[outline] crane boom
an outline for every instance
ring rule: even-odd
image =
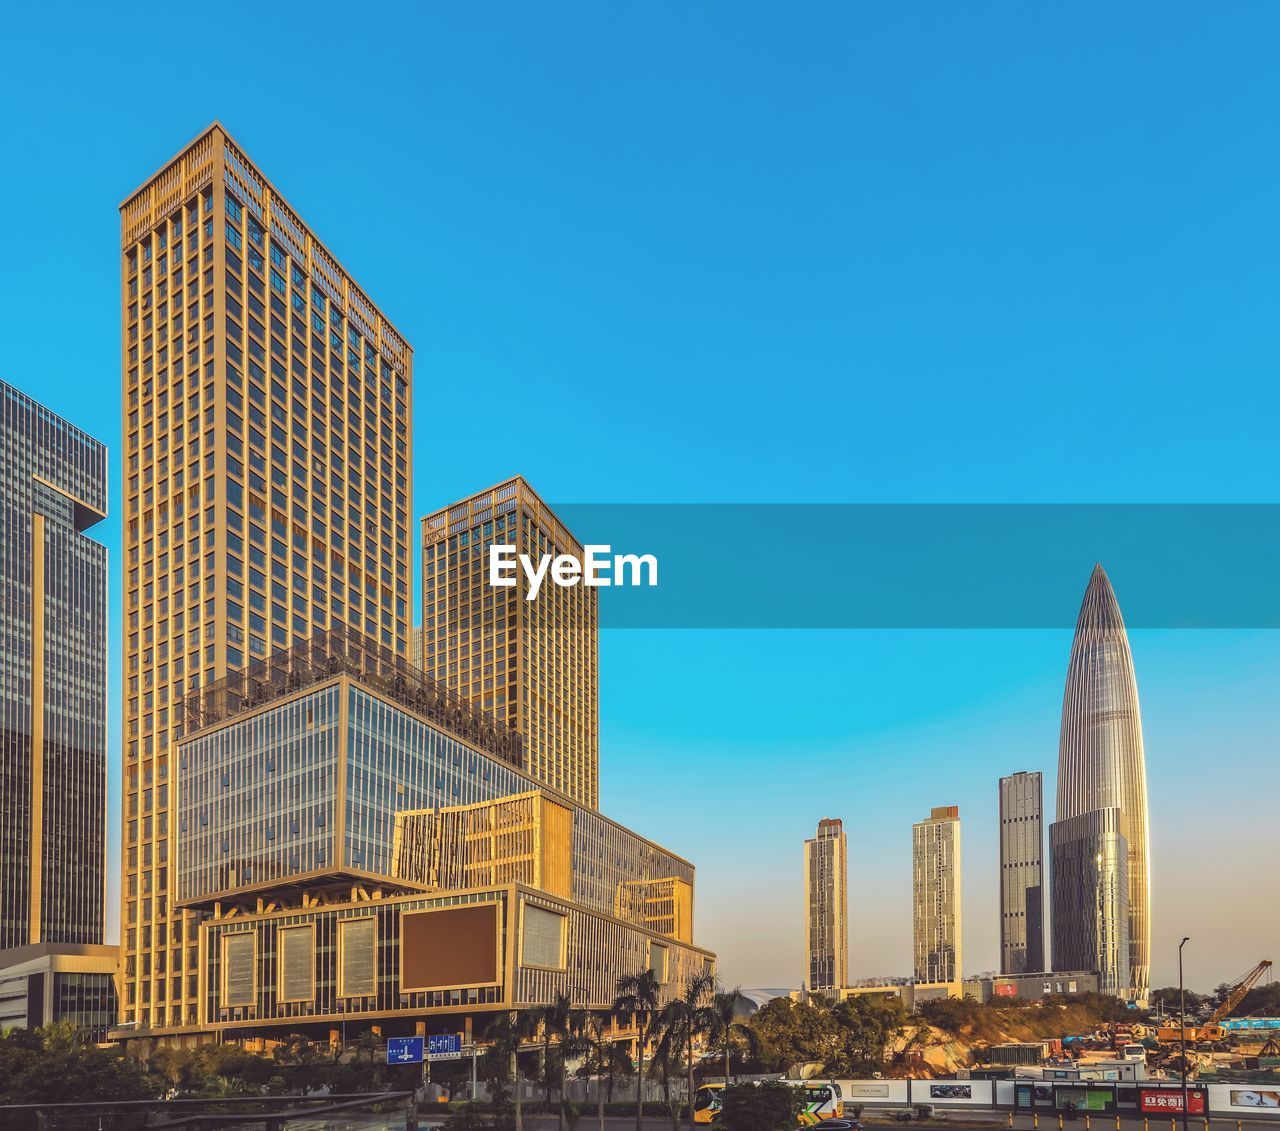
[[[1201,1028],[1198,1040],[1209,1040],[1218,1039],[1220,1035],[1219,1023],[1237,1008],[1248,992],[1272,966],[1271,960],[1263,960],[1232,984],[1222,1003],[1218,1006],[1205,1024]]]

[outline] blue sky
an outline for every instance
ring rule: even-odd
[[[275,5],[222,4],[212,8],[26,6],[11,13],[0,56],[6,327],[0,373],[114,445],[119,441],[118,202],[215,117],[221,119],[415,346],[415,510],[418,514],[518,471],[552,502],[985,501],[1274,501],[1280,160],[1274,138],[1280,9],[1259,5],[857,5]],[[794,985],[800,978],[800,842],[823,814],[850,824],[854,974],[907,973],[909,824],[934,804],[960,803],[965,822],[967,968],[995,964],[995,777],[1016,768],[1053,769],[1067,632],[613,632],[601,641],[603,807],[699,863],[699,932],[733,982]],[[1132,638],[1147,727],[1155,870],[1156,981],[1168,981],[1177,938],[1189,933],[1188,979],[1203,986],[1244,971],[1267,952],[1278,923],[1267,827],[1274,808],[1276,633],[1143,631]],[[817,547],[778,547],[786,569],[819,569]]]

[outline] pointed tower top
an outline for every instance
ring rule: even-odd
[[[1084,629],[1111,631],[1117,630],[1124,635],[1124,622],[1116,596],[1107,574],[1101,563],[1097,562],[1092,572],[1081,606],[1077,623],[1077,635]]]

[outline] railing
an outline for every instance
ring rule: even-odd
[[[186,736],[340,675],[349,675],[372,691],[383,696],[481,750],[515,766],[523,767],[522,737],[507,724],[433,680],[403,658],[348,626],[338,626],[318,633],[287,650],[281,650],[186,696],[181,705]]]

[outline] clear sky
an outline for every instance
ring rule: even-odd
[[[117,446],[119,437],[118,202],[216,117],[224,123],[415,346],[415,512],[422,513],[518,471],[552,502],[1207,502],[1276,501],[1280,155],[1275,136],[1280,8],[1267,4],[1031,5],[1021,4],[265,5],[22,5],[8,13],[1,51],[4,377]],[[602,808],[699,864],[698,931],[731,983],[795,986],[802,976],[801,843],[822,815],[844,817],[850,844],[852,974],[909,973],[909,825],[937,804],[959,803],[964,823],[966,969],[996,964],[995,778],[1018,768],[1053,772],[1068,631],[722,632],[611,630],[601,642]],[[1155,985],[1174,979],[1177,940],[1189,933],[1188,982],[1204,988],[1273,956],[1280,919],[1274,845],[1280,633],[1151,630],[1131,634],[1146,724],[1154,866]],[[815,543],[776,546],[778,569],[802,576],[829,568]],[[100,533],[116,547],[118,509]]]

